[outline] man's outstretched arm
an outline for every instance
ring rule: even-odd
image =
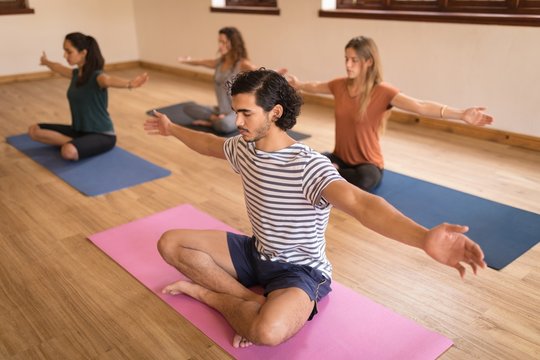
[[[404,215],[382,198],[361,190],[345,181],[334,181],[325,188],[323,195],[331,204],[355,218],[368,228],[382,235],[408,245],[417,247],[423,250],[434,259],[443,264],[456,268],[462,278],[465,274],[465,265],[469,265],[476,275],[478,268],[485,268],[484,255],[479,245],[464,235],[469,227],[444,223],[428,230]]]
[[[225,159],[225,155],[223,147],[225,140],[224,138],[211,134],[192,130],[173,123],[170,120],[167,116],[154,110],[154,116],[146,120],[144,124],[144,128],[147,133],[151,135],[174,136],[190,148],[195,151],[201,154],[218,158]]]

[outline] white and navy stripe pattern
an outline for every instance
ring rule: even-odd
[[[253,142],[246,142],[240,135],[226,140],[224,147],[226,157],[235,171],[241,175],[248,215],[252,225],[258,251],[263,259],[277,260],[302,265],[307,265],[321,271],[330,279],[332,268],[326,256],[325,239],[324,235],[328,222],[331,206],[322,196],[322,192],[327,185],[342,178],[327,158],[303,144],[296,143],[289,147],[276,152],[267,153],[256,149]]]

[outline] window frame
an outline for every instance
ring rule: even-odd
[[[540,0],[503,0],[499,1],[479,0],[435,0],[431,1],[405,0],[364,0],[362,4],[353,4],[348,8],[344,8],[345,3],[358,3],[353,0],[336,0],[334,9],[319,9],[319,17],[356,18],[394,20],[478,24],[528,26],[540,26]]]
[[[224,4],[220,6],[217,6],[213,3],[210,8],[210,12],[219,12],[232,13],[249,14],[272,15],[280,15],[280,10],[277,4],[277,0],[259,0],[261,1],[253,0],[225,0]],[[269,2],[272,4],[267,4]]]
[[[34,13],[34,9],[28,7],[27,0],[10,0],[6,1],[0,1],[0,15],[4,15],[25,14],[29,14]]]

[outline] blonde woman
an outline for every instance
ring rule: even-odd
[[[292,75],[287,75],[288,82],[296,89],[311,93],[333,94],[335,101],[335,150],[331,153],[325,153],[346,180],[364,190],[371,190],[377,187],[383,176],[384,162],[379,141],[380,131],[384,126],[384,121],[389,110],[394,107],[423,116],[434,118],[456,119],[472,125],[482,126],[492,124],[493,118],[484,112],[485,107],[472,107],[464,109],[453,108],[439,103],[415,99],[402,93],[395,87],[383,81],[381,63],[375,42],[366,36],[352,38],[345,46],[345,63],[347,76],[326,82],[302,82]]]

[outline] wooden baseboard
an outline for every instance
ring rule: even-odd
[[[540,151],[540,138],[536,137],[502,130],[494,129],[487,127],[477,127],[453,121],[437,119],[425,118],[399,111],[392,111],[389,120],[393,122],[415,126],[420,126],[461,135],[469,137],[518,147],[536,151]]]
[[[0,76],[0,84],[5,84],[24,81],[29,81],[46,79],[56,77],[60,76],[59,75],[50,71],[43,71],[41,72],[9,75],[5,76]],[[140,66],[140,61],[128,61],[124,62],[107,64],[104,67],[106,71],[122,70],[131,68],[135,68]]]
[[[165,65],[158,64],[144,61],[140,61],[140,66],[147,69],[161,71],[169,74],[173,74],[178,76],[207,81],[213,81],[213,74],[196,71],[182,68]]]
[[[25,81],[29,81],[46,79],[54,77],[59,76],[51,71],[43,71],[45,72],[40,72],[21,74],[17,74],[4,76],[0,76],[0,84],[6,84]]]
[[[531,136],[507,131],[494,129],[487,127],[475,127],[451,121],[437,119],[423,118],[416,115],[406,113],[399,111],[392,111],[389,121],[414,126],[420,126],[461,135],[469,137],[513,146],[536,151],[540,151],[540,137]],[[120,63],[106,64],[105,69],[110,71],[115,70],[120,70],[138,67],[159,71],[183,77],[205,81],[213,81],[213,74],[182,68],[143,61],[130,61]],[[22,81],[39,80],[58,76],[49,71],[26,74],[20,74],[4,76],[0,76],[0,84]],[[314,104],[332,107],[334,106],[334,101],[332,97],[323,95],[303,94],[304,102]]]
[[[106,64],[104,68],[107,71],[121,70],[130,69],[134,68],[141,67],[141,62],[139,61],[125,61],[127,62],[122,62],[116,63]]]

